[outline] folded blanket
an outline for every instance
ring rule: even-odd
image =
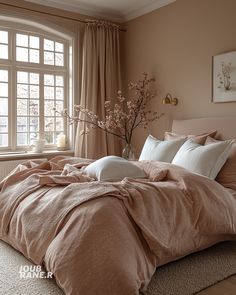
[[[205,177],[193,174],[182,168],[170,164],[146,161],[134,163],[145,171],[148,179],[134,179],[126,178],[117,183],[95,181],[82,173],[79,169],[91,162],[83,159],[73,159],[58,158],[51,161],[37,164],[28,162],[20,166],[4,180],[0,184],[0,238],[13,246],[36,264],[44,264],[47,270],[53,273],[59,286],[64,290],[65,294],[88,295],[134,295],[145,290],[155,270],[159,266],[224,240],[236,239],[236,200],[226,189],[216,182]]]

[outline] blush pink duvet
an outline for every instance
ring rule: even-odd
[[[155,270],[159,266],[210,246],[220,241],[236,239],[236,199],[222,186],[213,180],[191,173],[184,169],[170,164],[155,162],[136,162],[147,174],[147,179],[134,179],[126,178],[120,182],[98,182],[82,174],[77,168],[87,164],[82,160],[73,160],[73,166],[66,164],[71,163],[71,159],[60,159],[37,164],[30,162],[20,166],[0,184],[0,238],[11,245],[36,264],[41,264],[54,274],[57,283],[67,295],[136,295],[145,290]]]

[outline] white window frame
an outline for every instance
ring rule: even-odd
[[[28,25],[19,25],[18,23],[1,21],[0,17],[0,30],[8,31],[8,59],[0,59],[0,68],[8,70],[8,96],[9,100],[8,121],[8,147],[0,147],[0,152],[17,151],[23,150],[27,152],[30,148],[30,145],[22,146],[17,147],[16,140],[17,128],[16,115],[16,101],[17,81],[16,79],[17,71],[22,71],[35,72],[39,73],[40,78],[39,89],[40,93],[39,134],[39,138],[44,138],[44,101],[43,97],[44,91],[43,74],[50,74],[64,76],[64,107],[71,111],[71,108],[73,104],[73,86],[73,45],[74,41],[72,37],[59,32],[56,34],[54,29],[50,28],[49,32],[40,29],[36,26]],[[40,56],[39,63],[22,62],[16,61],[16,33],[32,35],[40,37]],[[43,64],[44,57],[43,42],[44,38],[53,40],[55,42],[59,42],[64,44],[64,66],[47,65]],[[70,148],[73,141],[73,133],[72,127],[67,124],[66,120],[64,120],[64,132],[66,135],[69,143],[68,148]],[[55,149],[56,144],[45,145],[45,149]]]

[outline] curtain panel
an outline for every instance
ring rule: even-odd
[[[113,101],[117,96],[117,92],[121,87],[120,60],[119,28],[117,25],[106,22],[96,21],[88,21],[85,30],[83,44],[83,53],[81,81],[81,97],[80,104],[84,107],[96,113],[103,121],[105,117],[105,109],[104,105],[106,100],[110,100]],[[96,159],[108,155],[120,155],[121,151],[121,144],[119,140],[113,136],[107,134],[103,131],[98,129],[94,129],[88,134],[82,134],[86,127],[84,123],[78,123],[75,144],[75,155],[81,157]]]

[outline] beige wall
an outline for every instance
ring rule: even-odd
[[[158,95],[153,105],[161,112],[164,111],[167,115],[159,121],[155,123],[146,131],[137,131],[134,139],[134,143],[138,154],[148,133],[151,133],[156,136],[162,137],[164,130],[170,129],[171,123],[173,118],[186,118],[210,116],[236,116],[236,103],[229,103],[213,104],[211,101],[211,71],[212,56],[223,52],[236,50],[236,0],[177,0],[176,2],[160,9],[131,21],[127,22],[126,26],[125,43],[124,42],[126,83],[139,77],[140,73],[144,71],[152,74],[157,80],[156,84],[158,91]],[[168,91],[179,98],[179,104],[177,107],[169,106],[164,106],[160,104],[161,100]]]

